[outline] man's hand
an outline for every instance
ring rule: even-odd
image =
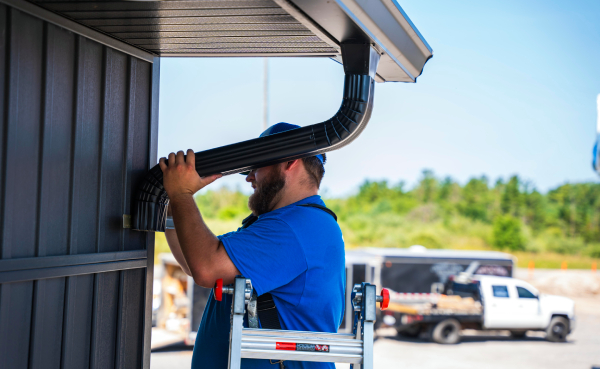
[[[163,173],[163,184],[170,199],[168,211],[172,211],[174,222],[176,226],[176,231],[166,231],[167,240],[176,258],[186,273],[190,274],[198,285],[209,288],[221,277],[225,283],[232,283],[236,275],[241,274],[234,265],[220,241],[210,230],[204,222],[192,196],[196,192],[222,176],[220,174],[202,178],[198,174],[195,169],[195,153],[191,150],[187,150],[187,158],[182,151],[169,154],[168,163],[166,158],[160,158],[159,164]]]
[[[206,177],[200,177],[195,168],[195,155],[192,149],[188,149],[186,158],[182,150],[176,153],[170,153],[168,157],[168,167],[166,158],[161,158],[159,162],[160,167],[163,173],[163,184],[168,195],[171,200],[181,195],[193,195],[198,191],[222,176],[219,174]]]

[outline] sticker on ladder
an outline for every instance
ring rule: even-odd
[[[304,343],[277,342],[276,343],[276,349],[279,350],[302,351],[321,352],[329,352],[329,345],[308,344]]]

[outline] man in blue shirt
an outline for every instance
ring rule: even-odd
[[[342,320],[344,311],[345,271],[344,246],[342,235],[334,217],[325,211],[305,204],[325,205],[317,193],[324,174],[325,154],[290,161],[253,170],[247,174],[246,181],[251,183],[254,190],[247,205],[257,218],[251,225],[217,237],[207,227],[193,199],[194,193],[219,178],[219,175],[201,178],[195,170],[195,157],[192,150],[188,150],[187,159],[182,151],[170,154],[168,160],[161,157],[160,164],[164,177],[164,185],[170,199],[169,210],[172,214],[176,230],[166,230],[166,236],[171,250],[185,272],[192,276],[198,285],[211,288],[217,279],[222,278],[225,285],[232,283],[237,274],[250,279],[258,295],[270,293],[277,310],[281,329],[311,331],[336,332]],[[211,292],[197,335],[192,364],[192,369],[205,368],[226,369],[228,361],[231,295],[223,295],[223,301],[216,301]],[[334,368],[332,363],[296,362],[285,361],[285,368]],[[243,359],[241,367],[279,369],[279,363],[275,366],[268,360]],[[260,137],[299,127],[285,123],[279,123],[269,128]]]

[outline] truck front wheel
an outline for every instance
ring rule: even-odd
[[[568,320],[563,317],[553,317],[547,329],[547,340],[554,342],[565,342],[567,336],[569,332],[569,324]]]
[[[447,319],[438,323],[434,328],[432,334],[432,339],[436,342],[442,344],[457,344],[460,340],[460,324],[457,320],[453,319]]]

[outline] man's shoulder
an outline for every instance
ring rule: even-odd
[[[319,207],[327,207],[320,197],[321,196],[311,196],[297,202],[271,212],[266,214],[276,218],[284,220],[296,218],[306,219],[315,216],[326,215],[330,217],[324,209],[319,209]]]
[[[312,239],[315,236],[326,236],[342,234],[334,217],[328,211],[311,206],[305,206],[314,204],[322,207],[326,206],[319,196],[311,196],[295,203],[268,213],[261,215],[256,222],[247,229],[254,230],[272,231],[277,234],[287,234],[294,237],[299,240],[307,237]]]
[[[327,239],[337,238],[341,238],[341,230],[334,216],[330,213],[322,208],[305,205],[314,204],[324,207],[326,206],[319,197],[313,197],[286,207],[286,210],[274,215],[278,220],[287,224],[299,240],[314,242],[315,237]]]

